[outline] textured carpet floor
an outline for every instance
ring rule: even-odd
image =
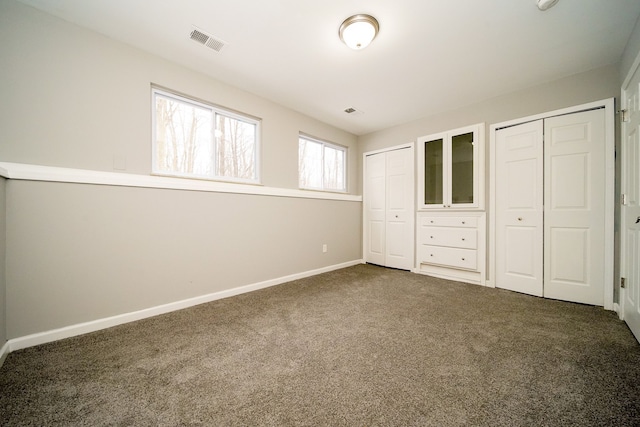
[[[0,370],[0,425],[95,425],[322,426],[629,426],[640,425],[640,346],[617,316],[600,308],[555,301],[367,265],[360,265],[89,334],[11,353]]]

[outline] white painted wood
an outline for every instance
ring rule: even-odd
[[[417,212],[417,236],[416,245],[417,265],[416,272],[443,278],[477,284],[484,285],[485,281],[486,253],[486,217],[484,212],[451,212],[443,211],[437,212]]]
[[[604,108],[545,119],[545,147],[544,260],[544,297],[602,306],[604,302],[605,216],[605,113]]]
[[[385,266],[401,269],[410,270],[414,267],[414,254],[413,250],[414,244],[414,163],[413,148],[408,149],[394,150],[386,153],[386,255]]]
[[[499,249],[497,241],[497,207],[498,190],[501,180],[496,171],[497,144],[498,132],[504,128],[534,121],[562,115],[575,113],[605,107],[605,151],[604,155],[605,161],[605,171],[603,179],[605,183],[605,193],[603,202],[605,206],[604,223],[604,281],[603,296],[605,309],[612,310],[614,306],[614,226],[615,184],[615,123],[614,98],[584,104],[490,125],[490,155],[491,161],[489,194],[490,204],[490,211],[489,224],[490,230],[496,230],[489,234],[489,253],[491,267],[489,271],[488,285],[498,286],[497,281],[498,272],[497,263]]]
[[[622,129],[622,162],[621,191],[624,196],[624,202],[621,207],[621,241],[621,276],[625,278],[625,288],[620,292],[621,313],[623,318],[637,339],[640,341],[640,222],[637,222],[640,218],[640,66],[637,62],[631,72],[633,76],[627,80],[622,92],[622,107],[627,110],[629,121],[624,123]]]
[[[8,179],[105,185],[148,188],[173,189],[195,191],[258,195],[284,197],[335,200],[361,202],[363,197],[339,193],[291,189],[215,181],[120,173],[67,168],[16,163],[0,162],[0,175]]]
[[[420,227],[419,232],[419,240],[423,242],[427,242],[431,245],[452,247],[468,249],[477,249],[477,229],[444,227]]]
[[[0,368],[1,368],[8,355],[10,351],[10,346],[8,341],[4,343],[4,344],[0,349]]]
[[[485,127],[484,123],[477,124],[441,133],[419,137],[417,141],[418,175],[418,210],[449,210],[453,209],[474,210],[480,210],[484,209],[485,157],[485,147],[484,143]],[[453,166],[452,145],[452,139],[458,135],[463,135],[469,133],[473,133],[473,168],[472,172],[473,180],[473,203],[460,203],[452,199]],[[442,138],[443,143],[442,191],[443,198],[442,203],[432,204],[425,203],[425,157],[426,153],[425,144]]]
[[[495,255],[496,275],[495,287],[503,288],[538,296],[543,296],[543,121],[536,121],[502,129],[496,132],[495,165],[496,184],[495,191],[495,227],[496,251]]]
[[[438,246],[422,245],[419,249],[419,253],[420,259],[426,263],[472,270],[477,270],[477,250],[469,249],[464,249],[442,246]]]
[[[11,339],[7,342],[10,352],[46,343],[97,331],[119,325],[159,315],[213,301],[261,289],[304,278],[364,263],[362,259],[325,267],[252,284],[175,302],[93,321],[73,325],[48,331]]]
[[[466,216],[454,216],[450,215],[444,216],[435,216],[422,214],[420,217],[420,221],[421,225],[426,226],[460,227],[467,228],[467,227],[474,228],[478,227],[480,217]]]
[[[374,264],[408,270],[414,268],[414,235],[415,227],[414,206],[414,149],[412,144],[373,153],[365,153],[363,161],[364,169],[363,192],[363,249],[365,261]]]
[[[386,157],[386,153],[381,153],[368,156],[365,156],[364,171],[365,176],[363,190],[364,220],[364,258],[366,262],[382,265],[386,265]]]

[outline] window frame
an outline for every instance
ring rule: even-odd
[[[151,92],[152,136],[152,175],[222,182],[262,185],[261,168],[261,141],[262,123],[261,119],[239,112],[234,111],[199,99],[158,87],[152,85]],[[211,160],[215,172],[211,175],[206,175],[160,170],[158,163],[157,124],[157,95],[166,98],[198,108],[209,110],[211,113],[213,152]],[[218,144],[216,133],[218,115],[255,126],[255,140],[253,160],[254,164],[254,178],[250,179],[219,175],[218,170],[217,148]]]
[[[348,147],[317,138],[303,133],[299,133],[298,140],[298,188],[302,190],[330,192],[337,193],[348,193],[348,161],[349,151]],[[322,187],[305,187],[301,185],[300,176],[300,141],[301,139],[322,145]],[[343,152],[344,159],[343,170],[343,175],[342,179],[344,184],[344,189],[334,189],[325,187],[325,161],[324,163],[325,146]]]

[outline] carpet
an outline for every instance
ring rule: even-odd
[[[640,345],[616,314],[597,307],[556,301],[369,265],[359,265],[92,333],[13,352],[0,370],[0,425],[242,426],[640,426]]]

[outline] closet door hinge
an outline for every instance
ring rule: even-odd
[[[620,287],[624,289],[626,285],[625,281],[626,283],[626,281],[624,277],[621,277],[621,282]]]
[[[623,193],[622,195],[621,193],[621,203],[623,206],[627,204],[627,195]]]
[[[629,117],[628,110],[626,109],[621,109],[620,112],[620,116],[621,122],[629,122]]]

